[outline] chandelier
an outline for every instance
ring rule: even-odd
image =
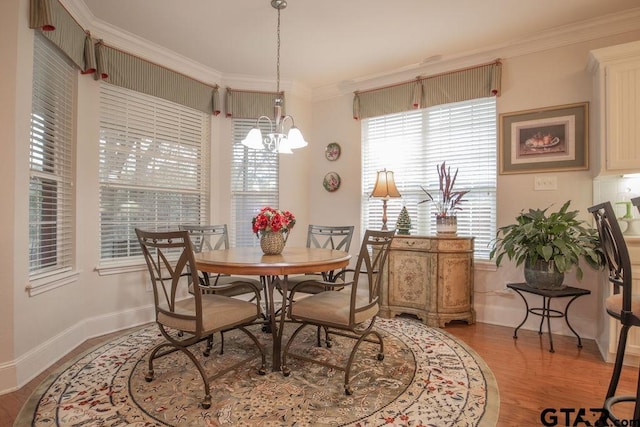
[[[308,145],[299,129],[295,127],[293,117],[289,115],[282,117],[282,100],[280,96],[280,11],[288,6],[286,0],[271,0],[271,6],[276,9],[278,14],[277,25],[277,64],[276,69],[278,98],[275,99],[274,112],[275,119],[273,120],[266,116],[260,116],[257,120],[255,125],[247,135],[241,142],[246,147],[258,150],[267,150],[271,152],[286,153],[292,153],[292,149],[302,148]],[[261,121],[267,121],[269,124],[269,131],[264,137],[259,127]],[[285,133],[285,124],[290,122],[289,131]]]

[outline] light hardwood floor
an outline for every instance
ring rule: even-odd
[[[583,340],[583,349],[577,349],[575,337],[554,336],[555,353],[548,352],[548,338],[546,334],[539,336],[537,331],[519,330],[517,341],[512,338],[514,328],[477,323],[473,325],[462,323],[450,323],[444,330],[464,341],[481,356],[494,373],[497,381],[501,400],[498,426],[537,426],[544,425],[541,415],[546,408],[552,410],[544,420],[549,425],[590,425],[583,422],[577,423],[578,411],[583,410],[582,419],[592,424],[596,417],[590,408],[601,408],[613,365],[603,363],[593,340]],[[21,407],[39,383],[60,365],[97,344],[121,333],[121,332],[89,340],[74,350],[64,358],[18,391],[0,396],[0,426],[11,426]],[[626,367],[621,380],[620,390],[627,394],[635,394],[638,369]],[[553,414],[558,417],[554,424]]]

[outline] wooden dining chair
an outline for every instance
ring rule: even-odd
[[[588,210],[594,217],[600,240],[601,248],[605,258],[609,281],[613,287],[611,295],[606,298],[605,304],[606,312],[620,323],[617,351],[612,374],[603,406],[605,410],[597,425],[609,425],[608,420],[614,421],[614,425],[627,420],[620,420],[614,413],[614,406],[623,402],[634,402],[633,419],[640,422],[640,376],[635,396],[625,395],[616,395],[617,386],[622,372],[628,333],[631,327],[640,326],[640,295],[633,295],[631,263],[627,246],[611,203],[606,202],[590,207]]]
[[[344,387],[346,395],[351,395],[350,378],[351,368],[358,349],[364,341],[373,342],[378,347],[377,360],[383,360],[384,356],[383,336],[373,327],[380,307],[380,296],[385,264],[388,252],[395,230],[378,231],[366,230],[354,270],[346,270],[338,273],[335,282],[326,281],[316,282],[326,290],[305,298],[295,299],[295,288],[288,309],[288,316],[292,321],[302,323],[293,332],[284,349],[282,359],[282,371],[285,376],[290,375],[290,370],[286,360],[291,357],[318,364],[345,372]],[[355,340],[346,366],[340,366],[323,360],[310,358],[307,354],[291,353],[291,346],[298,334],[307,326],[323,327],[331,334],[347,337]],[[337,292],[335,288],[344,288]]]
[[[260,289],[253,287],[255,302],[250,302],[216,293],[212,294],[203,293],[200,289],[200,282],[195,264],[194,252],[189,234],[186,230],[165,232],[151,232],[135,229],[147,265],[153,290],[156,323],[165,340],[154,347],[149,354],[148,371],[145,378],[149,383],[154,377],[154,360],[179,350],[190,359],[197,369],[204,384],[205,395],[200,404],[205,410],[211,406],[210,381],[219,377],[260,356],[261,364],[258,370],[259,374],[266,374],[266,358],[264,349],[254,334],[246,328],[251,325],[262,323],[260,300]],[[233,329],[241,330],[252,340],[258,350],[258,354],[250,355],[210,376],[190,348],[195,345],[210,338],[216,332],[229,331]],[[186,272],[191,276],[190,282],[184,276]],[[238,285],[230,284],[225,287],[229,289]],[[189,292],[189,285],[193,291]]]

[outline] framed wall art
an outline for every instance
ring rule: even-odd
[[[500,174],[509,174],[560,171],[581,170],[588,169],[588,103],[584,102],[516,112],[499,114],[499,160]]]

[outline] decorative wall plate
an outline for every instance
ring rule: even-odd
[[[329,161],[333,161],[337,160],[340,156],[341,152],[341,148],[339,144],[334,142],[335,143],[332,143],[328,144],[325,150],[325,156]]]
[[[338,173],[334,172],[330,172],[325,175],[323,182],[323,186],[325,190],[331,192],[335,191],[339,188],[341,183],[341,179]]]

